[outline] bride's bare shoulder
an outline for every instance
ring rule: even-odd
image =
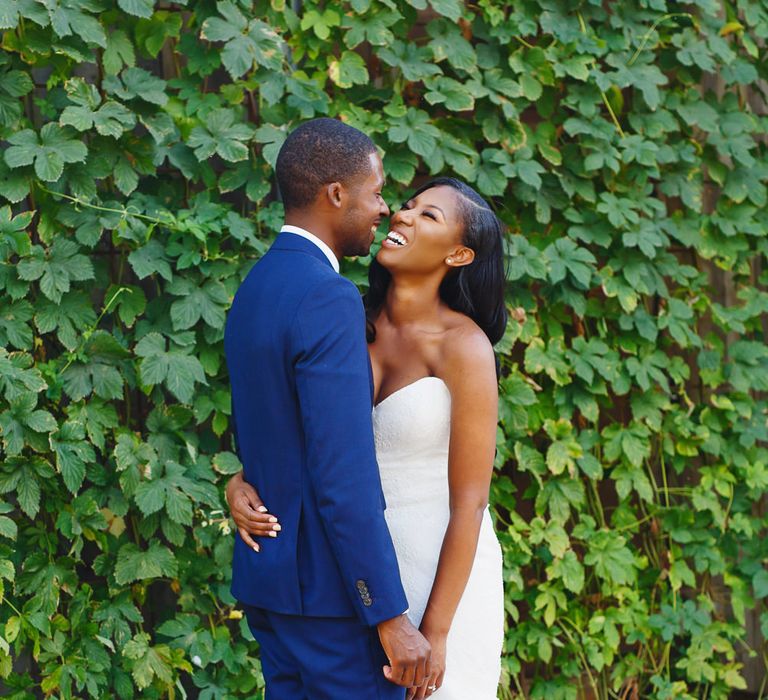
[[[462,314],[456,313],[443,336],[441,344],[441,358],[444,372],[449,376],[455,379],[475,379],[485,376],[491,377],[495,380],[495,359],[492,345],[484,332],[473,320]]]

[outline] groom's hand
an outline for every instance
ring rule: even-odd
[[[381,622],[377,627],[382,646],[391,665],[383,667],[384,676],[389,681],[403,687],[421,686],[430,676],[431,670],[430,664],[431,650],[429,642],[411,623],[406,614]]]
[[[241,538],[245,544],[258,553],[259,545],[252,539],[251,535],[276,537],[281,528],[276,517],[269,513],[255,488],[244,480],[242,471],[234,475],[229,481],[226,488],[226,499]]]

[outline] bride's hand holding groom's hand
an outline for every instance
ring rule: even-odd
[[[258,552],[260,546],[251,536],[266,537],[264,536],[276,537],[281,528],[277,518],[269,513],[254,487],[245,482],[242,471],[234,475],[228,482],[225,495],[240,536],[247,546]]]
[[[406,696],[406,700],[422,700],[429,697],[438,689],[442,686],[446,667],[447,634],[439,632],[430,632],[422,626],[420,630],[431,646],[431,656],[430,660],[431,670],[430,675],[422,685],[409,688]]]

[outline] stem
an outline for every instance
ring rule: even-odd
[[[577,655],[578,655],[586,673],[588,676],[591,686],[596,698],[600,697],[596,682],[590,670],[588,662],[576,641],[567,629],[558,623],[559,629],[566,635],[576,650]],[[582,631],[568,618],[563,616],[562,620],[570,624],[580,633]]]
[[[532,49],[536,48],[536,47],[519,36],[514,36],[514,40],[515,39],[524,46],[530,49]]]
[[[161,225],[173,230],[183,230],[171,221],[160,219],[143,214],[132,212],[125,208],[121,209],[92,204],[67,194],[52,191],[39,184],[36,185],[43,191],[54,196],[63,198],[72,202],[78,206],[81,206],[99,211],[121,214],[124,218],[128,216],[144,220],[157,225]]]
[[[115,292],[111,298],[104,307],[94,324],[83,332],[83,341],[87,341],[90,336],[98,326],[101,319],[121,293],[125,291],[131,292],[133,291],[126,287],[120,287]],[[60,372],[61,375],[72,363],[76,357],[80,348],[79,346],[75,351],[71,353],[70,358]]]
[[[670,507],[669,496],[669,489],[667,477],[667,473],[665,461],[664,454],[663,444],[659,444],[659,453],[660,463],[662,474],[662,478],[664,491],[665,505],[667,509]]]
[[[601,96],[604,103],[608,110],[616,128],[622,138],[625,138],[626,134],[625,134],[607,97],[604,91],[600,89]]]
[[[597,485],[593,479],[588,479],[594,496],[594,500],[597,512],[598,513],[601,525],[604,529],[606,526],[606,521],[603,507],[601,502],[599,493],[597,489]]]
[[[667,20],[677,16],[685,16],[692,18],[691,13],[683,12],[679,13],[669,13],[664,15],[653,24],[643,37],[639,46],[633,55],[627,63],[627,67],[631,66],[639,56],[652,34],[658,26]]]
[[[650,514],[634,522],[624,526],[615,528],[614,529],[615,532],[620,532],[634,528],[650,520],[654,517],[652,514]]]
[[[3,598],[3,602],[7,603],[12,610],[21,618],[25,617],[24,616],[13,604],[7,596]]]
[[[615,113],[608,100],[607,96],[603,90],[598,86],[598,89],[601,95],[603,102],[608,110],[612,120],[621,138],[625,138],[625,134],[617,118]],[[580,12],[577,12],[577,16],[582,34],[587,34],[587,29],[586,24]],[[596,64],[596,60],[592,60],[592,65]]]

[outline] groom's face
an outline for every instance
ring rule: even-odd
[[[364,256],[368,254],[377,228],[382,219],[389,216],[389,209],[381,195],[384,182],[383,164],[378,153],[371,153],[369,157],[370,168],[368,173],[348,185],[346,205],[341,217],[339,236],[341,251],[344,256]]]

